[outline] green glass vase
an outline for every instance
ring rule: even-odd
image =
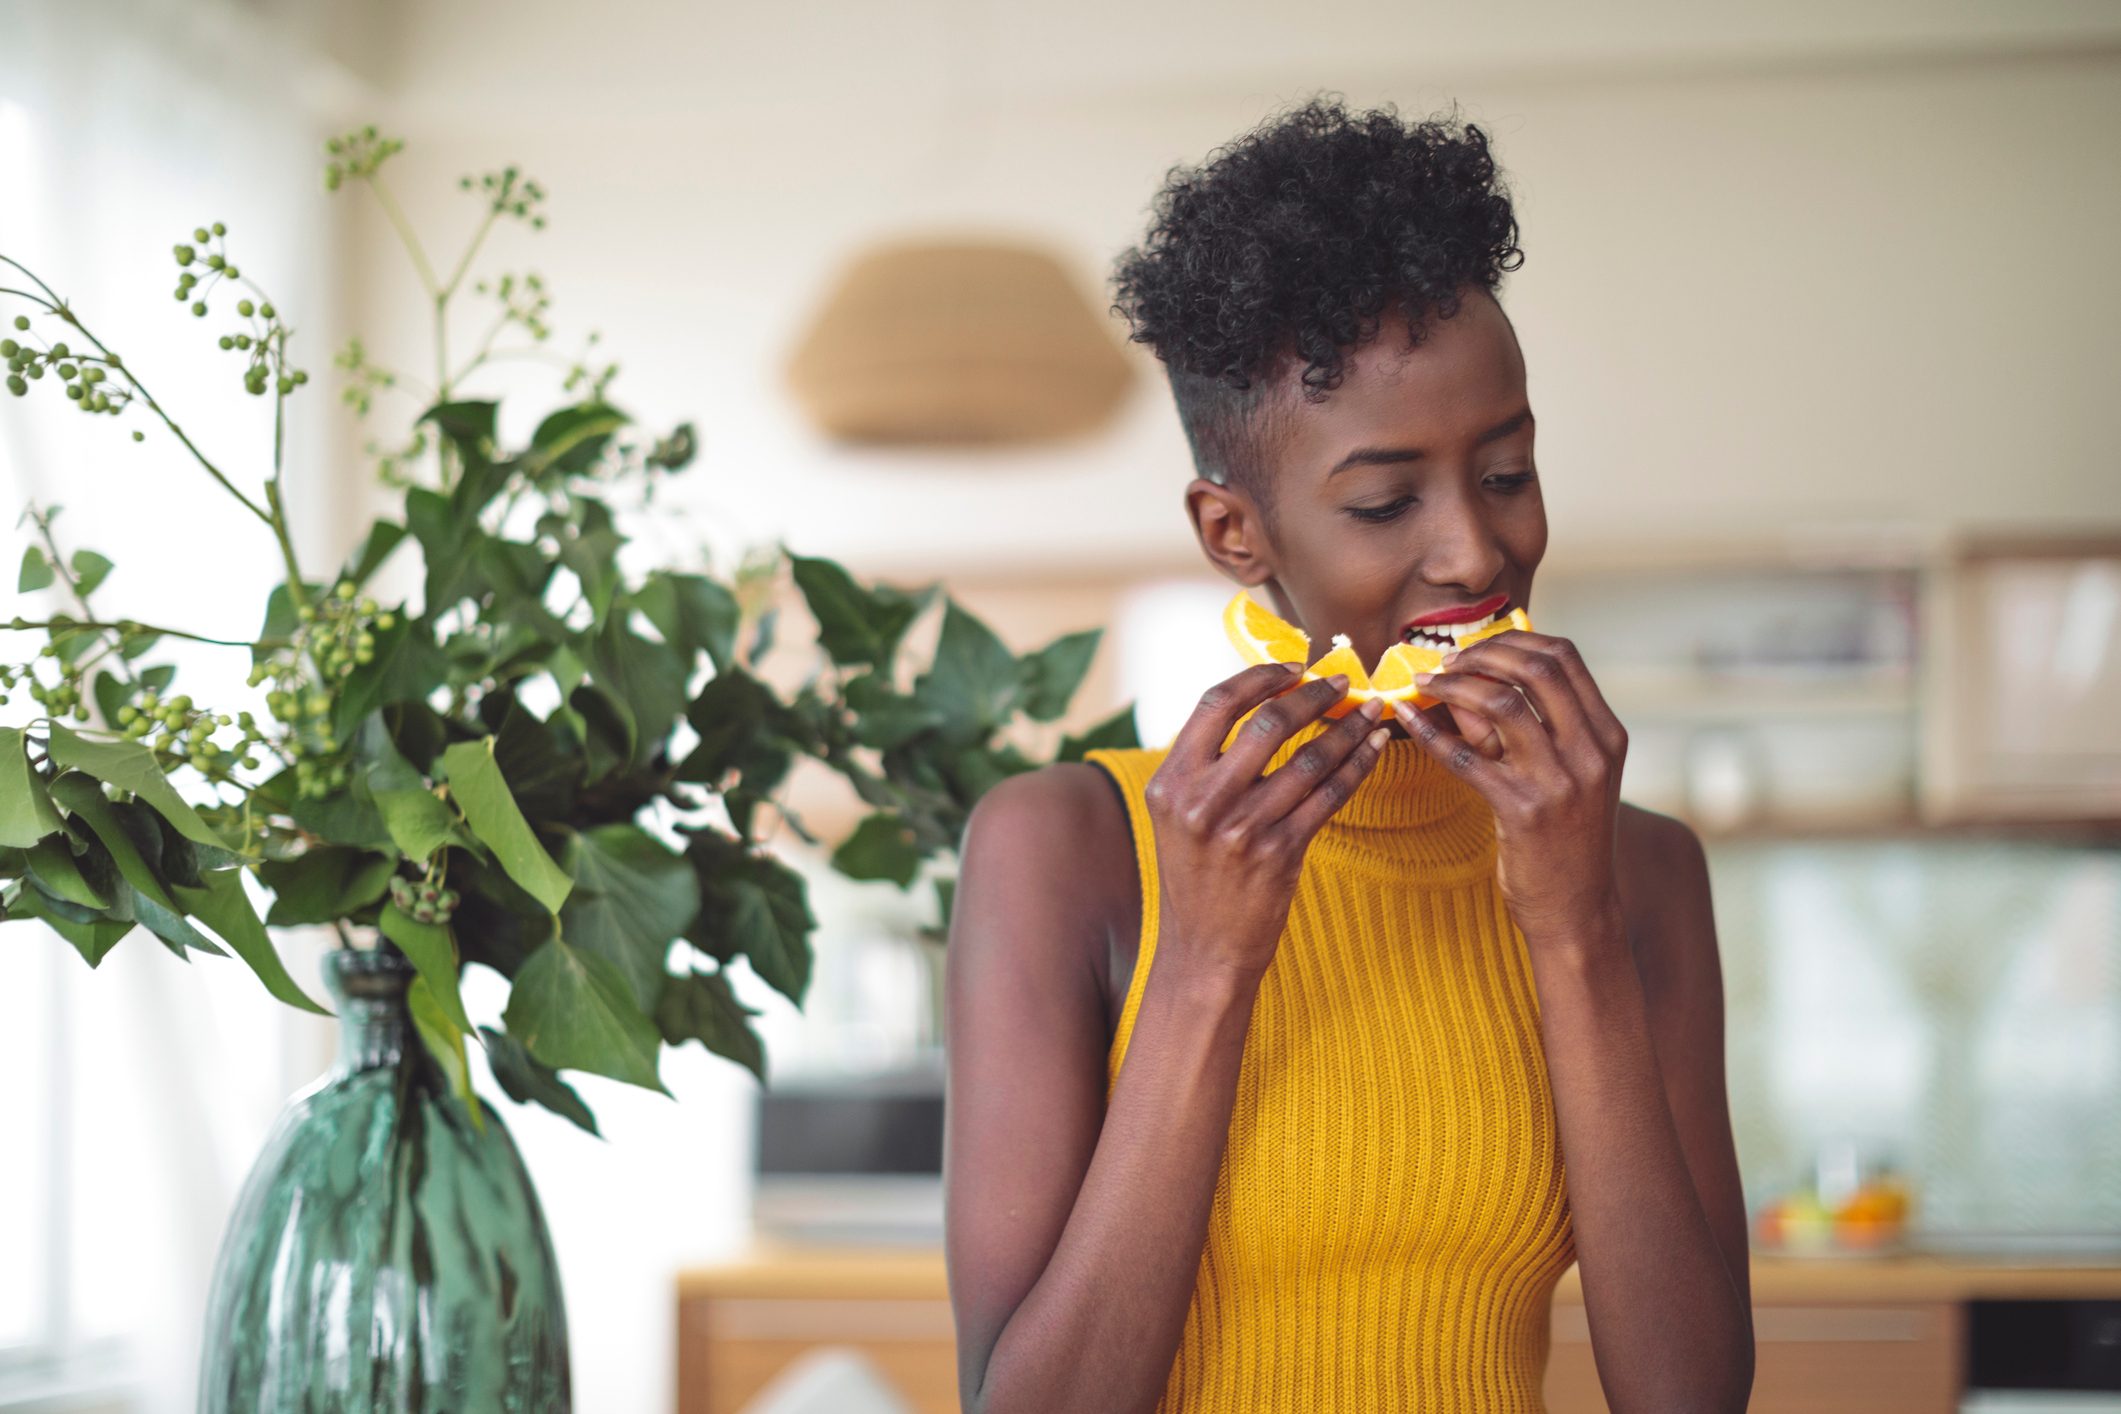
[[[482,1131],[415,1033],[405,997],[414,973],[402,956],[386,943],[374,950],[336,949],[325,961],[325,979],[341,1017],[340,1056],[329,1074],[291,1099],[243,1186],[222,1241],[208,1303],[199,1400],[201,1414],[542,1414],[571,1409],[569,1359],[562,1295],[552,1246],[528,1172],[497,1113],[482,1101]]]

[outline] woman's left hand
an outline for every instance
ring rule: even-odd
[[[1427,713],[1400,702],[1394,709],[1407,732],[1487,800],[1496,816],[1499,883],[1512,916],[1527,938],[1568,935],[1596,919],[1619,916],[1615,845],[1621,771],[1627,740],[1626,731],[1606,703],[1574,645],[1565,638],[1513,629],[1446,656],[1444,670],[1417,681],[1424,692],[1448,706],[1467,734],[1447,732]]]

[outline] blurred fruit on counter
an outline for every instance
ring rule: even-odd
[[[1813,1185],[1783,1195],[1763,1205],[1752,1223],[1755,1250],[1774,1253],[1824,1255],[1889,1252],[1903,1246],[1913,1197],[1907,1181],[1896,1173],[1886,1172],[1866,1179],[1835,1203],[1824,1202]]]

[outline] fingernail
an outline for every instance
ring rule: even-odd
[[[1440,662],[1445,663],[1449,663],[1459,654],[1460,650],[1455,647],[1444,650],[1440,657]]]
[[[1377,699],[1372,698],[1363,702],[1357,711],[1366,719],[1374,721],[1381,715],[1384,704]]]
[[[1299,661],[1284,661],[1283,666],[1294,674],[1301,674],[1307,667],[1306,663]]]
[[[1382,745],[1389,735],[1387,729],[1379,727],[1368,734],[1367,741],[1368,745],[1374,748]]]
[[[1435,674],[1424,672],[1415,674],[1414,682],[1418,686],[1425,685],[1432,680]]]
[[[1350,679],[1346,673],[1332,675],[1327,681],[1336,688],[1344,690],[1349,684]]]

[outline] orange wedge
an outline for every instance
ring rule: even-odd
[[[1360,708],[1364,702],[1375,698],[1387,706],[1402,700],[1422,709],[1438,700],[1418,691],[1413,680],[1418,673],[1434,673],[1441,665],[1441,650],[1404,642],[1392,644],[1380,657],[1374,669],[1366,669],[1346,634],[1335,634],[1329,651],[1307,666],[1302,681],[1320,680],[1344,672],[1350,681],[1346,694],[1323,714],[1334,720]],[[1247,663],[1308,661],[1310,636],[1252,599],[1247,590],[1241,589],[1226,606],[1222,619],[1228,638]],[[1531,621],[1523,609],[1514,607],[1504,619],[1459,641],[1462,647],[1513,629],[1531,630]]]

